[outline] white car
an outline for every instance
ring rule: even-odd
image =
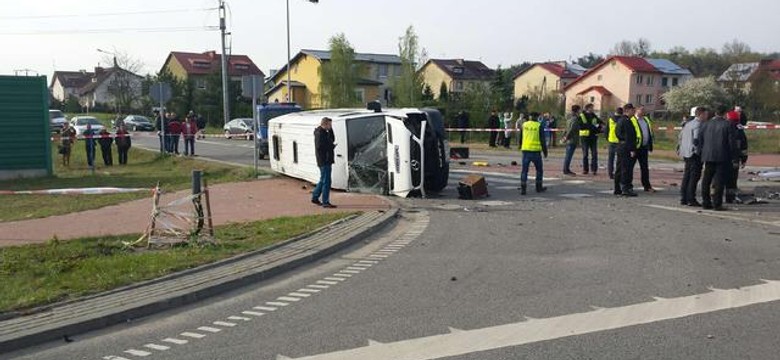
[[[76,131],[77,135],[83,135],[87,128],[87,124],[91,124],[91,126],[95,133],[99,132],[106,127],[96,118],[91,116],[75,116],[70,120],[70,124]]]
[[[245,138],[249,140],[254,139],[254,130],[253,119],[249,118],[238,118],[232,120],[223,126],[225,138],[230,139],[234,137],[238,137]]]
[[[49,110],[50,128],[52,132],[60,132],[67,121],[63,112],[59,110]]]

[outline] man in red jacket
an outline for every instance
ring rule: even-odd
[[[194,156],[194,148],[195,138],[198,131],[198,127],[195,121],[194,117],[190,117],[188,116],[185,120],[185,122],[182,127],[182,132],[184,140],[184,150],[185,156]]]
[[[181,135],[182,131],[182,125],[175,113],[173,113],[171,117],[171,121],[169,122],[168,129],[168,134],[165,135],[170,135],[170,151],[177,155],[180,155],[178,150],[179,146],[179,139]]]

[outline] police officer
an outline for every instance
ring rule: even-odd
[[[654,136],[652,128],[652,122],[649,116],[646,115],[644,111],[644,107],[638,106],[635,116],[631,117],[631,121],[639,137],[638,142],[636,160],[639,162],[641,178],[641,182],[645,192],[657,192],[650,183],[649,168],[649,153],[653,151]]]
[[[580,123],[579,128],[580,141],[582,146],[583,158],[583,174],[588,174],[589,170],[593,175],[597,175],[598,165],[598,134],[603,123],[595,114],[593,104],[586,104],[583,112],[579,114]]]
[[[535,186],[537,194],[548,190],[543,185],[543,166],[542,153],[546,159],[548,152],[546,143],[544,140],[544,128],[537,118],[531,117],[522,124],[520,131],[520,146],[522,154],[521,191],[521,195],[527,195],[527,181],[530,164],[533,163],[536,171]]]
[[[633,171],[636,160],[640,139],[639,131],[635,128],[631,120],[635,115],[635,109],[632,103],[628,103],[623,108],[625,116],[616,121],[616,126],[615,135],[618,139],[618,145],[616,150],[617,160],[617,164],[616,171],[614,175],[614,194],[630,197],[636,197],[637,195],[633,190]]]
[[[608,124],[607,139],[609,144],[608,151],[608,163],[607,167],[609,176],[610,179],[614,179],[615,169],[616,154],[619,143],[616,133],[616,127],[618,122],[623,119],[624,115],[624,110],[618,106],[614,115],[608,119]]]

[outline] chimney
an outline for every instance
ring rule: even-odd
[[[217,57],[216,51],[215,51],[211,50],[213,51],[208,51],[203,54],[207,56],[211,59],[213,59]]]
[[[270,73],[269,77],[273,77],[277,74],[279,70],[277,69],[272,69],[269,71]]]
[[[463,66],[465,62],[464,59],[456,59],[455,62],[460,65]]]

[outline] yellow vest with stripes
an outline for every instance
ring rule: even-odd
[[[524,122],[522,126],[523,135],[522,136],[522,144],[521,151],[542,152],[542,145],[540,133],[541,124],[538,122],[533,120],[529,120]]]
[[[589,125],[586,117],[584,113],[580,113],[580,125],[579,136],[584,137],[590,136],[590,130],[588,129],[582,129],[582,125],[586,125],[585,126]]]
[[[619,140],[616,134],[616,128],[617,122],[612,118],[613,117],[609,118],[609,123],[608,142],[611,143],[615,143],[615,144],[619,143]]]
[[[641,147],[643,140],[643,135],[636,116],[632,116],[631,121],[636,133],[636,147],[637,149]],[[643,117],[643,118],[647,124],[649,133],[652,137],[653,133],[652,123],[648,116]]]

